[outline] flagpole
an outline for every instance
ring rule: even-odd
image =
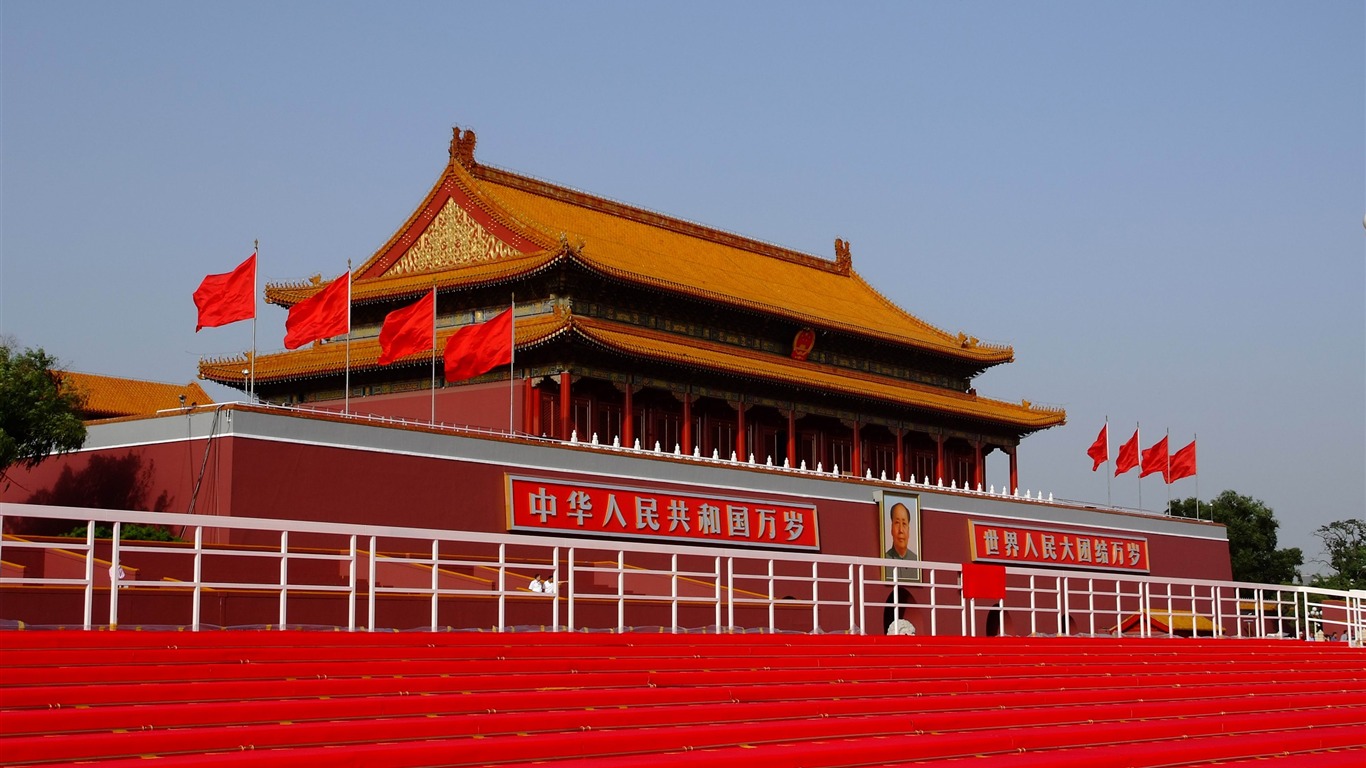
[[[436,300],[436,287],[434,283],[432,290],[432,304],[433,320],[432,324],[431,379],[431,415],[430,424],[435,425],[435,381],[436,359],[436,335],[437,323]]]
[[[1136,448],[1139,452],[1139,464],[1138,493],[1138,507],[1141,511],[1143,509],[1141,497],[1141,480],[1143,468],[1141,459],[1142,453],[1141,426],[1139,422],[1136,422],[1136,430],[1135,434],[1136,442]]]
[[[250,384],[247,398],[249,403],[254,400],[255,380],[255,371],[257,319],[256,303],[259,269],[259,239],[254,239],[253,287],[252,295],[253,299],[252,352],[250,364]]]
[[[344,414],[349,415],[349,371],[351,328],[351,272],[352,266],[351,259],[348,259],[345,277],[347,281],[347,324],[345,358],[344,401]]]
[[[1108,426],[1108,413],[1105,418],[1106,452],[1106,466],[1107,488],[1107,506],[1113,507],[1111,487],[1112,479],[1112,475],[1110,467],[1110,448]]]
[[[515,434],[514,429],[515,383],[515,291],[509,295],[511,300],[510,313],[510,342],[509,385],[509,435]]]
[[[1167,515],[1170,516],[1172,508],[1172,500],[1170,470],[1170,459],[1171,455],[1170,448],[1170,429],[1167,427],[1166,434],[1167,446],[1164,452],[1166,455],[1166,469],[1164,475],[1168,492],[1168,500]]]
[[[1195,472],[1196,482],[1195,502],[1196,520],[1200,520],[1199,503],[1199,496],[1198,492],[1199,482],[1198,466],[1196,474]],[[1193,444],[1198,443],[1198,435],[1193,433]],[[1197,449],[1197,457],[1198,455],[1198,447]]]

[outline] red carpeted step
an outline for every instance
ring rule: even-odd
[[[1186,727],[1173,734],[1167,721],[1011,729],[1007,731],[913,734],[875,739],[794,741],[778,744],[747,744],[736,746],[600,757],[586,757],[554,763],[561,768],[665,768],[742,764],[749,768],[828,768],[870,765],[1003,765],[1072,767],[1205,765],[1218,756],[1271,756],[1290,750],[1356,749],[1366,743],[1366,729],[1361,729],[1360,712],[1347,713],[1324,711],[1287,719],[1279,715],[1202,718],[1184,722]],[[385,759],[383,765],[412,765]]]
[[[25,686],[3,687],[4,706],[12,708],[197,701],[227,701],[251,699],[354,695],[401,692],[541,690],[547,688],[617,688],[727,686],[767,688],[782,685],[816,685],[855,681],[869,686],[894,685],[906,693],[936,693],[1015,689],[1025,684],[1033,688],[1106,688],[1174,683],[1172,677],[1158,672],[1148,674],[1068,675],[1040,669],[1030,676],[984,677],[984,670],[917,671],[912,673],[894,668],[856,673],[783,669],[752,671],[675,673],[616,672],[540,674],[532,671],[514,675],[343,677],[318,676],[307,678],[198,682],[170,682],[134,685]],[[1303,681],[1304,675],[1291,669],[1273,673],[1234,671],[1205,673],[1180,680],[1183,685],[1222,684],[1268,684]]]
[[[1366,754],[1366,738],[1362,727],[1349,724],[1287,731],[1227,734],[1136,743],[1093,745],[1079,748],[1043,749],[1020,753],[993,755],[988,760],[994,768],[1106,768],[1204,766],[1259,766],[1266,768],[1285,766],[1345,766],[1360,767]],[[984,758],[975,756],[968,758],[890,763],[894,766],[933,766],[937,768],[980,766]]]
[[[430,714],[453,715],[493,711],[516,712],[595,707],[655,707],[761,701],[772,707],[807,702],[814,706],[861,703],[869,711],[902,711],[906,706],[902,695],[871,695],[864,684],[838,684],[797,687],[785,686],[781,697],[753,697],[748,689],[714,688],[664,688],[542,691],[534,692],[436,693],[423,696],[385,695],[358,697],[209,702],[97,707],[9,710],[0,719],[0,735],[54,734],[96,730],[167,728],[194,725],[219,725]],[[1323,679],[1271,685],[1191,686],[1166,685],[1122,688],[1020,689],[968,694],[919,694],[913,703],[917,712],[959,710],[980,707],[1008,708],[1040,704],[1100,704],[1146,701],[1214,700],[1269,695],[1311,697],[1346,692],[1366,696],[1366,681],[1345,682]]]
[[[847,728],[865,735],[1024,727],[1061,724],[1275,712],[1298,714],[1305,709],[1305,700],[1297,695],[1237,699],[1073,704],[1065,706],[996,706],[981,700],[977,707],[938,712],[908,711],[904,702],[873,701],[795,702],[761,705],[732,704],[703,706],[467,714],[459,717],[406,717],[306,723],[293,719],[284,723],[17,737],[0,739],[6,761],[32,761],[233,749],[248,741],[256,748],[393,741],[497,734],[614,729],[625,739],[635,732],[629,729],[747,723],[759,730],[776,733],[788,728],[801,733],[813,727],[830,728],[837,734]],[[1366,710],[1366,694],[1346,693],[1317,696],[1314,707],[1354,707]],[[896,728],[885,731],[879,722],[885,720]]]

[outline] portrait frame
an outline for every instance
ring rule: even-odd
[[[907,559],[918,560],[923,559],[924,554],[922,550],[920,497],[916,494],[884,493],[879,497],[880,538],[878,552],[880,557],[897,557],[894,551],[893,512],[897,506],[903,507],[908,515],[909,533],[906,548],[910,555]],[[884,579],[901,583],[919,583],[921,579],[920,569],[913,567],[884,567]]]

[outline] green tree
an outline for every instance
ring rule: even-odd
[[[58,361],[41,349],[29,349],[19,352],[12,343],[0,339],[0,477],[12,466],[33,467],[55,453],[62,453],[80,448],[85,441],[86,429],[78,414],[84,400],[82,393],[63,383],[58,367]]]
[[[1277,531],[1279,524],[1272,509],[1257,499],[1226,490],[1213,500],[1199,504],[1199,517],[1213,520],[1226,526],[1232,569],[1232,578],[1237,581],[1272,584],[1290,584],[1299,580],[1298,568],[1304,563],[1300,548],[1277,548]],[[1196,498],[1173,501],[1171,513],[1174,517],[1196,518]]]
[[[124,524],[120,530],[120,540],[154,541],[167,542],[180,541],[166,526],[135,524]],[[95,538],[100,539],[108,539],[112,537],[113,530],[111,525],[97,524],[95,530]],[[89,530],[89,523],[78,526],[66,533],[65,536],[75,538],[86,538]]]
[[[1366,589],[1366,522],[1357,518],[1332,522],[1317,529],[1314,533],[1322,540],[1329,564],[1335,572],[1328,576],[1315,577],[1314,585],[1335,589]]]

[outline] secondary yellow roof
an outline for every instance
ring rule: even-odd
[[[145,415],[183,406],[209,404],[214,402],[197,382],[180,385],[76,372],[60,372],[62,379],[84,393],[86,398],[81,414],[87,420]]]

